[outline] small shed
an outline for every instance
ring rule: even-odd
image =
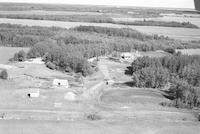
[[[126,60],[132,59],[133,55],[131,53],[125,52],[127,53],[122,53],[121,55],[121,59],[122,58]]]
[[[32,89],[29,89],[28,97],[33,98],[38,98],[40,95],[40,90],[35,88],[30,88]]]
[[[106,81],[106,85],[111,85],[115,83],[115,81],[111,79],[107,79]]]
[[[69,85],[68,80],[60,79],[54,79],[53,81],[53,85],[59,87],[63,87],[63,86],[67,88],[69,88]]]

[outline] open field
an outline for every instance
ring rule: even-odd
[[[147,20],[160,21],[171,22],[169,21],[182,22],[189,22],[198,26],[200,26],[200,16],[196,17],[180,17],[166,16],[162,16],[164,17],[149,18],[133,18],[129,17],[129,18],[122,17],[112,18],[113,20],[118,21],[130,22],[139,21],[143,21],[144,19]]]
[[[43,134],[43,133],[50,134],[56,134],[54,133],[64,134],[68,133],[73,134],[103,134],[101,133],[108,134],[125,134],[123,133],[130,134],[136,133],[139,134],[169,134],[167,133],[174,134],[189,134],[187,133],[197,134],[200,130],[197,124],[192,124],[194,123],[188,124],[183,124],[176,122],[177,123],[156,122],[145,121],[145,122],[140,120],[132,121],[121,121],[115,122],[109,121],[111,122],[99,121],[79,121],[69,122],[55,121],[57,122],[51,121],[29,121],[25,120],[23,121],[17,120],[15,121],[0,121],[0,132],[2,133],[11,134],[15,133],[16,134],[26,133],[31,134],[36,134],[34,133]]]
[[[65,28],[70,28],[82,25],[85,26],[100,26],[105,27],[124,28],[130,28],[135,29],[141,32],[149,34],[156,34],[161,35],[168,36],[172,38],[184,40],[200,40],[200,29],[196,29],[180,28],[163,27],[147,26],[130,26],[113,24],[105,23],[93,23],[75,22],[70,22],[54,21],[38,20],[20,19],[12,19],[0,18],[0,23],[3,23],[18,24],[32,26],[42,26],[51,27],[53,26]]]
[[[29,48],[25,48],[17,47],[19,48],[15,47],[0,47],[0,64],[3,64],[9,62],[9,59],[13,57],[15,53],[19,52],[20,50],[24,50],[26,52],[30,51],[29,50]]]
[[[178,49],[175,51],[180,52],[183,54],[188,55],[200,55],[200,49]]]

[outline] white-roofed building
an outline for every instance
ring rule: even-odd
[[[53,86],[62,87],[69,88],[69,85],[68,80],[60,79],[54,79],[53,82]]]
[[[40,95],[40,90],[36,88],[30,88],[29,91],[28,96],[31,98],[38,98]]]

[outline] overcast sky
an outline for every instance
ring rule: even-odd
[[[0,2],[19,2],[36,3],[55,3],[76,4],[82,4],[99,5],[109,5],[126,6],[136,6],[153,7],[163,7],[180,8],[194,8],[194,0],[0,0]]]

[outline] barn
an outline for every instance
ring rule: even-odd
[[[38,98],[40,95],[40,90],[35,88],[30,88],[29,90],[28,97],[33,98]]]
[[[53,82],[53,86],[62,87],[69,88],[69,85],[68,80],[60,79],[54,79]]]

